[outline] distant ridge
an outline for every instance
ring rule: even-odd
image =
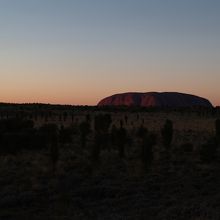
[[[130,106],[151,107],[194,107],[198,106],[205,107],[213,107],[213,106],[210,101],[204,98],[197,96],[189,94],[174,92],[148,92],[144,93],[134,92],[127,92],[129,93],[116,94],[105,98],[101,100],[98,104],[98,106]]]

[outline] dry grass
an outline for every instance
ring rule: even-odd
[[[183,116],[179,114],[151,113],[141,113],[138,121],[137,114],[115,113],[113,117],[113,123],[118,125],[120,119],[127,115],[129,119],[126,127],[134,139],[134,130],[144,121],[145,126],[158,134],[164,122],[168,118],[173,121],[175,130],[173,148],[173,155],[169,164],[165,156],[159,141],[155,149],[155,160],[151,171],[147,173],[142,170],[138,155],[138,142],[135,138],[134,143],[126,148],[126,159],[120,159],[116,150],[103,150],[101,156],[101,164],[94,169],[89,159],[89,153],[92,142],[92,135],[86,149],[80,149],[78,136],[74,136],[72,144],[62,146],[57,172],[53,175],[47,149],[36,152],[24,151],[15,156],[0,156],[0,219],[108,219],[127,219],[151,219],[208,220],[220,219],[220,194],[219,190],[220,180],[220,165],[219,161],[209,164],[201,164],[195,148],[192,153],[187,153],[178,148],[180,144],[190,141],[195,146],[199,146],[205,138],[214,133],[214,118],[203,118],[193,115]],[[65,122],[59,122],[55,119],[47,121],[65,125],[78,124],[86,117],[81,114],[76,116],[73,122],[69,119]],[[45,122],[38,120],[37,126]]]

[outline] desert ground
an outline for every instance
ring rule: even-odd
[[[127,111],[118,112],[81,110],[73,111],[54,110],[47,114],[35,114],[30,110],[21,116],[15,114],[7,113],[5,109],[0,111],[0,146],[1,150],[0,159],[0,219],[100,219],[113,220],[154,219],[184,219],[195,220],[220,219],[220,193],[219,189],[220,181],[220,156],[218,143],[214,146],[207,140],[216,137],[215,122],[220,116],[202,111],[198,113],[193,111],[182,112],[176,111],[137,111],[133,112]],[[162,130],[166,120],[171,120],[173,127],[172,140],[169,149],[164,146]],[[98,115],[110,115],[111,121],[106,128],[98,127],[96,119]],[[138,133],[141,128],[146,128],[145,132],[155,134],[155,142],[151,145]],[[112,128],[120,129],[121,125],[126,132],[126,137],[120,136],[118,142],[113,141]],[[30,120],[34,123],[24,130],[21,126],[7,125],[11,119],[14,123]],[[56,144],[48,128],[52,124],[57,125]],[[21,139],[21,135],[31,134],[34,141],[27,139]],[[80,125],[84,122],[89,122],[89,132]],[[151,146],[149,154],[144,153],[144,143],[147,147]],[[82,145],[82,134],[85,130],[86,137],[85,142]],[[124,146],[124,155],[118,154],[121,148],[120,144]],[[21,144],[22,140],[26,143],[24,148]],[[52,137],[47,140],[48,136]],[[101,138],[97,135],[101,134]]]

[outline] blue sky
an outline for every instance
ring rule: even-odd
[[[114,0],[6,0],[0,0],[0,101],[11,102],[41,102],[75,104],[85,104],[94,105],[103,97],[115,93],[131,91],[175,91],[191,93],[209,98],[216,105],[220,105],[220,43],[220,1],[214,0]]]

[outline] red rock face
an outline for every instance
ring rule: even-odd
[[[198,106],[209,107],[213,107],[212,105],[207,99],[200,97],[188,94],[179,93],[175,92],[166,92],[162,93],[154,92],[149,92],[147,93],[128,93],[118,94],[105,98],[98,103],[98,106],[131,106],[152,107],[193,107]]]

